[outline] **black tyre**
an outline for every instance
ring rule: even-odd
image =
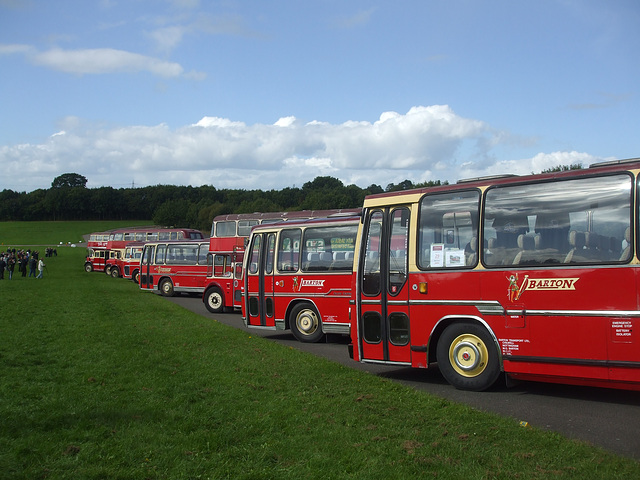
[[[438,342],[436,354],[439,368],[445,379],[457,389],[475,391],[486,390],[494,384],[500,375],[500,367],[498,354],[494,340],[484,327],[477,324],[465,322],[453,324],[446,328]]]
[[[119,270],[118,267],[114,267],[111,267],[110,272],[111,277],[115,278],[119,278],[120,276]]]
[[[172,297],[174,294],[174,288],[172,283],[170,279],[163,279],[159,285],[159,289],[162,295],[166,297]]]
[[[137,284],[139,284],[139,270],[135,270],[132,274],[132,281]]]
[[[86,264],[85,262],[84,268],[87,273],[89,273],[93,271],[93,267],[91,263],[87,262]]]
[[[209,312],[214,313],[219,313],[223,312],[224,308],[224,299],[221,291],[217,288],[211,288],[205,292],[204,301],[205,306]]]
[[[309,343],[315,343],[320,341],[324,336],[320,316],[314,306],[308,303],[300,303],[292,309],[289,319],[289,323],[291,331],[298,341]]]

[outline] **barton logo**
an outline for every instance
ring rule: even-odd
[[[302,278],[298,279],[298,277],[294,277],[294,291],[300,291],[304,287],[324,287],[324,279],[320,280],[321,279],[306,279]]]
[[[580,278],[529,278],[529,275],[525,275],[524,279],[519,283],[518,274],[515,274],[508,277],[509,282],[508,297],[512,302],[517,300],[523,295],[525,291],[531,290],[542,291],[564,291],[575,290],[575,285]]]

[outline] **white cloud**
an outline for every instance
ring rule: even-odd
[[[39,51],[34,47],[27,45],[0,45],[0,55],[23,54],[34,64],[63,72],[81,75],[88,74],[133,73],[143,71],[162,77],[178,77],[182,76],[193,79],[200,80],[205,77],[203,73],[192,71],[185,74],[183,67],[178,63],[166,61],[161,59],[121,50],[109,48],[67,50],[59,48],[54,48],[44,51]]]
[[[376,122],[354,121],[337,124],[315,121],[304,123],[292,116],[280,118],[272,124],[251,124],[208,115],[194,124],[171,130],[166,124],[151,126],[133,126],[105,129],[72,116],[61,123],[58,131],[40,144],[9,145],[0,147],[0,164],[6,166],[0,185],[0,189],[29,190],[48,187],[55,176],[68,171],[86,175],[89,188],[105,185],[124,187],[135,181],[135,185],[176,184],[200,185],[211,184],[219,188],[278,189],[294,185],[300,186],[320,175],[337,177],[346,184],[354,183],[362,187],[374,184],[384,186],[409,179],[415,183],[430,180],[447,180],[453,182],[461,178],[502,173],[528,174],[559,165],[594,162],[595,158],[585,153],[573,152],[540,153],[532,158],[516,160],[492,160],[496,149],[508,144],[511,135],[503,131],[495,131],[482,121],[460,117],[447,105],[413,107],[405,114],[384,111]],[[19,188],[26,176],[28,188]]]
[[[0,55],[20,54],[28,54],[34,50],[32,46],[21,44],[0,44]]]
[[[44,66],[68,73],[81,74],[96,74],[147,71],[153,74],[165,77],[177,77],[183,73],[183,68],[177,63],[164,61],[159,59],[125,51],[109,48],[91,49],[65,50],[58,48],[49,50],[32,55],[32,60],[35,64]]]

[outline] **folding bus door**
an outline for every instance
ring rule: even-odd
[[[252,326],[275,328],[274,309],[274,281],[273,277],[276,233],[260,233],[253,236],[248,254],[249,260],[245,277],[245,298],[246,304],[245,308],[247,325]]]
[[[408,247],[410,210],[406,206],[392,209],[377,209],[369,211],[367,215],[358,270],[358,340],[362,360],[407,364],[411,364],[408,280]]]
[[[155,245],[145,245],[142,256],[140,268],[140,280],[139,284],[141,289],[153,289],[153,278],[151,270],[151,265],[153,264],[153,260],[155,251]]]

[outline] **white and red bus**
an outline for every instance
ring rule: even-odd
[[[205,289],[202,299],[206,307],[210,312],[215,313],[241,309],[243,286],[243,271],[242,267],[245,249],[252,227],[259,225],[271,224],[336,215],[351,215],[358,214],[362,209],[307,210],[288,212],[261,212],[242,214],[230,214],[216,216],[212,223],[209,249],[212,256],[209,262],[209,267]]]
[[[144,244],[140,265],[139,281],[140,289],[159,292],[164,296],[172,296],[177,293],[202,293],[205,285],[209,244],[209,240],[185,240],[181,241],[149,242]]]
[[[349,307],[353,266],[353,254],[360,217],[351,216],[300,221],[289,221],[277,224],[257,226],[253,228],[249,242],[248,252],[245,257],[244,300],[242,307],[244,323],[249,327],[279,330],[289,329],[298,340],[304,342],[318,342],[328,333],[349,335],[350,330]]]
[[[111,258],[106,261],[105,271],[113,278],[117,278],[121,277],[132,280],[137,284],[139,280],[140,262],[144,246],[144,242],[128,242],[125,247],[124,253],[115,258]]]
[[[350,354],[355,361],[426,368],[436,363],[446,380],[457,388],[480,391],[491,387],[503,373],[508,378],[640,390],[639,225],[640,158],[628,161],[594,165],[587,169],[519,177],[477,179],[446,186],[367,196],[355,251],[353,302]]]
[[[94,270],[99,271],[104,271],[106,262],[109,257],[108,247],[107,249],[110,233],[108,232],[95,232],[90,234],[87,243],[87,254],[84,267],[87,272],[90,272]]]
[[[84,264],[85,271],[90,272],[94,271],[110,273],[106,264],[106,260],[110,259],[121,258],[124,253],[126,245],[131,242],[135,241],[139,242],[192,239],[203,239],[204,235],[199,230],[184,228],[168,228],[153,226],[147,226],[145,227],[134,227],[120,228],[105,232],[97,232],[91,235],[87,246],[89,251]],[[98,244],[94,247],[91,239],[94,235],[100,239]],[[108,239],[104,238],[108,233]]]

